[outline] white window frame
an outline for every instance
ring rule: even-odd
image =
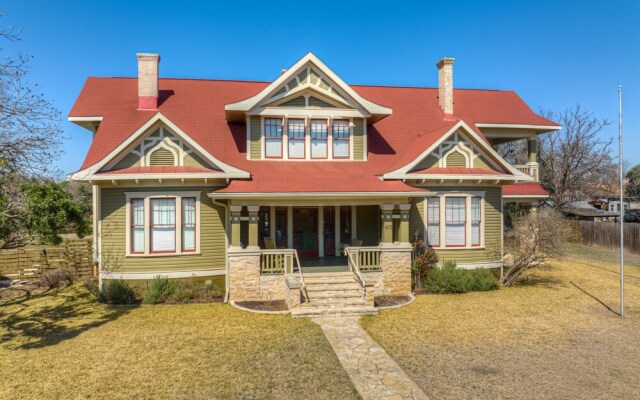
[[[197,191],[176,191],[174,192],[125,192],[126,208],[126,257],[163,257],[181,255],[192,255],[201,254],[201,245],[200,241],[201,231],[201,192]],[[176,212],[175,220],[176,232],[176,252],[151,253],[151,199],[166,199],[168,198],[175,198]],[[195,198],[196,225],[195,234],[195,250],[191,250],[183,251],[182,234],[182,198]],[[144,252],[132,253],[131,238],[131,199],[143,199],[144,215]]]
[[[485,238],[485,224],[486,220],[485,215],[486,204],[485,197],[485,191],[479,192],[439,192],[430,197],[438,197],[440,209],[440,224],[439,228],[440,244],[433,247],[437,250],[457,250],[486,249]],[[465,198],[465,211],[466,215],[465,230],[465,246],[457,246],[459,245],[449,246],[446,243],[446,197],[461,197]],[[472,245],[472,237],[471,198],[480,197],[480,245]],[[427,219],[428,215],[428,201],[426,197],[423,202],[424,228],[424,234],[425,240],[428,236],[428,223]]]

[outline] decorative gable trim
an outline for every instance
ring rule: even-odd
[[[383,174],[382,179],[416,179],[425,178],[421,175],[410,173],[421,161],[430,155],[432,155],[438,158],[440,167],[447,167],[444,164],[447,155],[454,151],[460,151],[467,159],[467,168],[473,167],[473,158],[480,156],[485,155],[487,160],[499,171],[512,175],[510,178],[519,181],[533,181],[532,177],[516,169],[504,159],[472,129],[463,121],[461,120],[451,128],[435,142],[412,161],[404,166],[393,171]],[[466,141],[455,140],[462,136],[457,133],[460,129],[469,138],[474,140],[470,147],[464,144]],[[439,175],[438,179],[460,179],[457,176],[441,177]],[[448,140],[453,136],[454,140]]]
[[[349,97],[356,104],[372,117],[373,122],[392,114],[391,109],[374,103],[363,98],[339,77],[327,66],[313,54],[310,52],[298,61],[264,89],[254,96],[242,101],[225,105],[225,110],[229,116],[235,112],[247,113],[259,106],[264,102],[272,102],[284,97],[288,97],[301,91],[313,88],[318,92],[323,83],[330,89],[323,89],[322,93],[326,96],[336,97],[335,101],[345,102]],[[299,84],[295,88],[288,89],[288,84],[294,80]],[[306,70],[306,82],[297,75]],[[312,78],[311,70],[318,72],[318,78]],[[340,91],[345,96],[339,95]]]
[[[96,173],[104,169],[114,161],[117,161],[117,157],[129,151],[134,151],[130,148],[144,135],[157,124],[163,124],[179,139],[185,142],[191,150],[222,171],[219,177],[228,178],[249,178],[251,174],[231,166],[217,159],[207,151],[177,126],[168,119],[162,113],[158,112],[133,133],[122,143],[99,162],[89,167],[69,175],[67,178],[71,180],[91,180]]]

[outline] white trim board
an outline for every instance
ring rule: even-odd
[[[226,275],[225,269],[211,269],[209,270],[199,270],[177,271],[140,272],[119,272],[115,271],[111,272],[107,271],[101,271],[99,276],[103,279],[113,279],[136,280],[148,280],[160,275],[160,276],[174,279],[216,276],[222,276]]]

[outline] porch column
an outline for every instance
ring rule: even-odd
[[[529,168],[529,173],[534,177],[535,181],[539,181],[539,165],[537,161],[538,153],[538,138],[536,136],[528,138],[528,160],[527,164]]]
[[[530,206],[530,211],[532,214],[536,214],[538,210],[538,201],[531,201]]]
[[[394,206],[393,204],[380,204],[381,211],[382,227],[382,244],[393,244],[393,221],[392,217]]]
[[[399,204],[400,214],[400,221],[398,241],[402,243],[409,243],[409,212],[411,205],[409,204]]]
[[[259,206],[255,205],[247,206],[248,210],[249,217],[248,236],[248,244],[247,248],[250,249],[255,250],[259,249],[258,242],[258,216]]]
[[[230,219],[231,225],[231,248],[237,249],[241,249],[241,217],[242,205],[231,205],[230,208],[231,215]]]

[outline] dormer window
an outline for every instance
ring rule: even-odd
[[[333,158],[349,158],[350,154],[350,148],[349,144],[350,140],[350,132],[349,121],[345,120],[334,120],[332,128],[333,142]]]
[[[328,125],[326,120],[311,120],[311,158],[318,158],[323,159],[328,157]]]
[[[270,158],[282,158],[283,154],[282,153],[283,149],[282,142],[283,138],[282,125],[282,119],[278,118],[267,118],[264,123],[265,141],[265,157]]]
[[[287,123],[288,149],[288,158],[293,159],[304,159],[306,155],[305,154],[305,121],[301,119],[289,119]]]

